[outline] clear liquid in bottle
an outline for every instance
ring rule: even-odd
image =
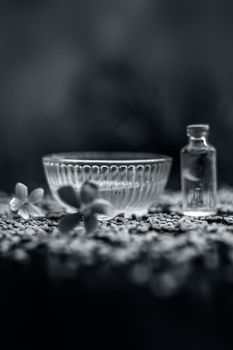
[[[207,138],[209,129],[209,125],[201,124],[197,125],[189,125],[187,128],[187,134],[189,138],[189,143],[181,151],[181,182],[183,201],[183,212],[185,215],[196,216],[204,216],[216,214],[217,198],[217,187],[216,164],[216,149],[208,143]]]

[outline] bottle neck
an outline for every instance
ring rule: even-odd
[[[199,147],[204,147],[208,145],[207,137],[206,136],[202,136],[197,138],[198,137],[189,136],[189,144],[190,146]]]

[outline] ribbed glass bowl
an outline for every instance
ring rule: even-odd
[[[156,154],[142,153],[118,153],[84,152],[80,153],[65,153],[48,155],[43,157],[43,163],[48,183],[54,198],[58,200],[70,213],[73,209],[68,207],[58,198],[57,191],[60,187],[67,185],[72,185],[78,192],[83,183],[88,180],[94,181],[99,187],[99,197],[107,200],[111,202],[114,209],[113,216],[123,213],[127,216],[133,214],[141,215],[147,212],[148,208],[153,204],[164,189],[168,179],[172,161],[170,157]]]

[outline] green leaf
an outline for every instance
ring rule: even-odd
[[[63,233],[67,233],[76,227],[80,222],[82,218],[82,215],[79,213],[73,213],[75,214],[70,214],[66,215],[59,221],[58,225],[58,229]]]
[[[97,229],[98,223],[98,221],[96,217],[94,217],[96,216],[92,214],[90,215],[85,218],[85,224],[86,232],[89,233],[93,232]]]
[[[92,212],[98,214],[109,215],[107,216],[111,215],[111,213],[113,209],[111,203],[106,200],[102,199],[96,199],[93,203],[91,207],[92,207]]]
[[[80,194],[81,200],[82,202],[86,204],[91,202],[97,198],[98,194],[98,187],[95,183],[88,181],[89,182],[85,182],[81,188]]]
[[[57,191],[60,198],[64,203],[75,208],[79,209],[81,203],[80,198],[78,194],[74,189],[72,186],[66,186],[62,187]]]

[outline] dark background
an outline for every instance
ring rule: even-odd
[[[0,0],[0,118],[1,122],[0,173],[1,188],[12,192],[16,182],[21,181],[32,187],[45,182],[41,162],[41,156],[49,152],[91,150],[145,151],[169,154],[175,159],[169,187],[179,188],[179,151],[186,142],[185,128],[188,123],[210,123],[211,129],[210,140],[218,149],[219,182],[233,185],[232,167],[233,97],[232,39],[233,33],[233,2],[224,0],[219,1],[195,0],[88,0],[82,1],[72,0],[36,1]]]

